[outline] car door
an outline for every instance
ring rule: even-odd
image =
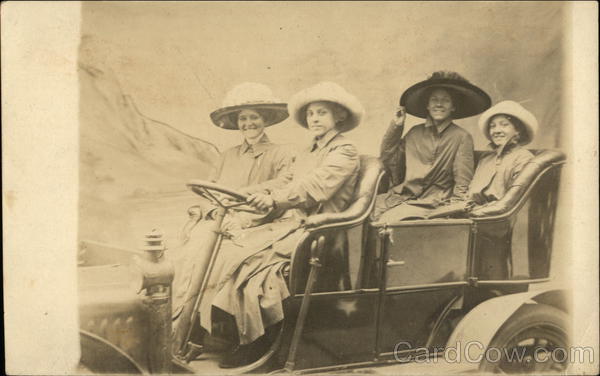
[[[376,287],[370,288],[361,288],[357,285],[362,249],[363,226],[360,224],[346,231],[347,247],[347,257],[340,257],[334,246],[327,241],[321,258],[314,287],[310,297],[310,304],[304,322],[302,334],[295,359],[295,369],[319,369],[323,371],[330,367],[373,361],[376,334],[377,308],[380,297],[380,289]],[[286,319],[291,333],[295,328],[298,313],[304,297],[305,280],[304,280],[292,286],[293,297],[287,300]],[[336,274],[335,270],[341,263],[345,265],[344,269],[348,272],[347,286],[332,286],[330,282],[332,274]],[[305,263],[293,265],[294,271],[302,280],[307,278],[309,265]],[[316,234],[315,237],[322,234],[329,239],[339,238],[339,230],[335,229]],[[308,260],[307,249],[299,249],[298,259]]]
[[[433,339],[443,316],[452,309],[460,309],[464,289],[467,285],[472,239],[473,221],[466,219],[404,221],[401,225],[388,227],[382,232],[380,265],[381,299],[378,311],[378,327],[376,343],[377,358],[382,359],[410,354],[416,349],[426,347],[431,352],[444,344],[436,343]]]

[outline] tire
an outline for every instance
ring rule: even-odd
[[[568,364],[569,338],[568,332],[569,324],[569,318],[566,313],[554,307],[543,304],[528,304],[523,306],[514,314],[509,319],[498,331],[490,343],[480,364],[480,371],[491,373],[534,373],[541,374],[565,372]]]

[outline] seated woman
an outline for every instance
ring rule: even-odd
[[[456,120],[477,115],[490,107],[491,102],[489,96],[482,90],[455,72],[440,71],[433,73],[431,77],[408,88],[401,96],[401,105],[382,140],[381,159],[390,179],[391,187],[387,193],[378,195],[371,217],[373,221],[381,223],[392,223],[408,219],[424,217],[428,212],[450,201],[464,201],[474,168],[473,141],[469,132],[457,125]],[[414,126],[403,137],[404,125],[406,113],[425,119],[424,123]]]
[[[538,128],[538,122],[534,115],[524,108],[519,103],[512,101],[503,101],[484,112],[481,116],[478,123],[481,131],[491,141],[490,146],[492,150],[482,155],[479,161],[472,181],[469,188],[468,197],[471,202],[476,205],[471,211],[475,214],[483,210],[486,205],[503,197],[523,168],[533,157],[532,153],[522,147],[532,141]]]
[[[296,160],[293,181],[284,188],[272,190],[268,193],[254,193],[248,200],[249,204],[259,209],[266,209],[280,216],[272,223],[239,232],[234,239],[224,242],[210,277],[209,285],[200,304],[200,319],[202,327],[210,332],[214,310],[224,312],[234,319],[240,345],[221,360],[221,367],[236,367],[256,360],[262,352],[256,350],[267,330],[280,322],[283,318],[282,302],[289,294],[281,269],[290,262],[290,256],[304,233],[302,222],[310,214],[344,211],[350,203],[358,177],[360,160],[355,145],[341,134],[359,125],[364,111],[358,100],[335,83],[322,83],[298,93],[290,101],[289,108],[296,121],[313,135],[312,142]]]
[[[511,186],[523,168],[533,157],[532,153],[522,147],[532,141],[538,128],[538,123],[534,115],[514,101],[503,101],[488,109],[480,116],[478,124],[481,131],[490,142],[490,150],[482,154],[479,161],[468,191],[466,200],[449,204],[427,212],[423,218],[454,217],[462,217],[468,214],[475,216],[485,215],[486,206],[502,198]]]
[[[265,128],[283,121],[288,117],[286,104],[275,98],[267,86],[256,83],[243,83],[233,88],[225,97],[222,108],[216,110],[210,114],[211,119],[215,125],[225,129],[234,130],[239,130],[243,139],[241,144],[226,150],[222,154],[215,173],[211,176],[211,180],[233,189],[249,194],[280,186],[290,179],[289,168],[291,164],[291,157],[288,152],[289,148],[274,144],[269,139],[265,132]]]
[[[538,127],[538,123],[535,117],[518,103],[511,101],[504,101],[497,104],[482,114],[479,120],[479,127],[483,133],[490,141],[491,150],[483,155],[480,159],[468,192],[467,210],[470,216],[479,217],[486,216],[489,208],[497,201],[503,198],[508,190],[512,187],[524,167],[534,156],[522,146],[533,140]],[[485,280],[503,280],[509,278],[512,272],[510,233],[501,232],[487,233],[477,237],[478,256],[475,261],[478,278]]]
[[[290,145],[278,145],[271,142],[265,132],[265,128],[283,121],[288,117],[287,105],[274,97],[268,86],[256,83],[242,83],[228,92],[223,102],[223,107],[209,114],[214,124],[224,129],[239,130],[243,138],[242,143],[226,150],[222,153],[216,169],[209,179],[241,193],[248,194],[267,191],[285,186],[292,178],[291,168],[294,158]],[[231,212],[231,215],[236,217],[236,225],[247,227],[258,224],[255,217],[242,213]]]
[[[256,83],[244,83],[235,87],[227,93],[223,103],[223,107],[211,113],[211,118],[214,124],[224,129],[239,130],[243,139],[241,144],[226,150],[222,153],[216,170],[209,179],[213,181],[246,194],[266,191],[284,186],[291,181],[292,174],[291,169],[294,158],[289,146],[279,145],[272,143],[265,132],[266,127],[279,123],[288,117],[287,105],[274,97],[268,86]],[[211,231],[212,221],[202,221],[201,211],[191,208],[190,219],[183,228],[183,245],[171,252],[176,269],[173,285],[173,310],[175,319],[181,311],[182,306],[187,299],[188,287],[194,269],[203,269],[197,255],[209,252],[206,240],[206,232]],[[262,223],[264,216],[231,211],[224,223],[225,229],[248,228]],[[204,211],[209,212],[213,207],[207,207]]]

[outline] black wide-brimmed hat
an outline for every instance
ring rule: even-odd
[[[427,105],[429,100],[429,95],[433,89],[439,88],[446,89],[452,96],[455,109],[452,116],[453,119],[460,119],[477,115],[491,107],[491,100],[488,94],[478,87],[472,84],[458,73],[454,72],[439,71],[434,73],[426,80],[418,83],[408,88],[402,95],[400,99],[400,104],[405,107],[407,112],[412,115],[421,118],[426,118],[428,115]]]

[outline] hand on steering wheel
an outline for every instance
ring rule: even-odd
[[[260,210],[265,211],[269,211],[274,209],[275,204],[273,199],[270,195],[266,194],[258,193],[254,193],[248,197],[247,202],[252,206]]]
[[[258,214],[265,214],[265,212],[255,207],[248,205],[247,202],[248,196],[212,182],[201,180],[190,180],[187,185],[193,192],[207,199],[218,206],[228,210],[231,209]]]

